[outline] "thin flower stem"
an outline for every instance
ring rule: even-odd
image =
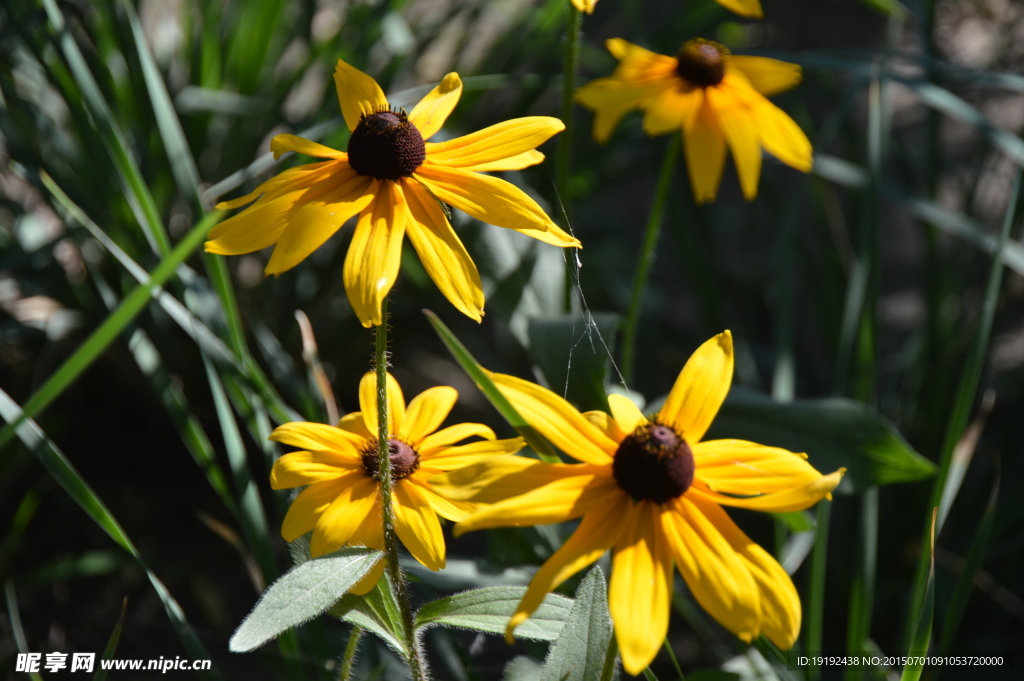
[[[571,155],[574,129],[573,120],[573,98],[578,67],[582,20],[581,13],[568,1],[568,13],[563,64],[563,84],[561,118],[565,126],[564,132],[560,135],[556,155],[555,178],[557,198],[561,205],[565,229],[569,230],[571,225],[571,204],[569,190],[569,180],[571,172]],[[566,268],[564,304],[566,311],[571,311],[573,296],[573,282],[571,270]]]
[[[382,303],[382,323],[376,327],[376,339],[374,361],[377,384],[378,453],[382,513],[383,517],[386,568],[400,609],[405,642],[409,652],[407,661],[414,681],[426,681],[428,677],[413,625],[413,618],[406,585],[400,567],[398,553],[398,539],[395,533],[395,518],[393,506],[393,485],[389,443],[390,435],[387,396],[388,340],[388,300],[386,296]]]
[[[820,677],[820,665],[813,662],[813,655],[819,655],[822,648],[822,634],[828,542],[828,532],[831,501],[823,500],[818,503],[816,537],[815,544],[812,553],[808,603],[808,611],[806,633],[806,649],[812,657],[812,661],[806,668],[807,679],[814,681]]]
[[[623,333],[622,368],[623,379],[627,383],[631,380],[634,365],[636,337],[643,294],[660,231],[662,215],[670,181],[676,164],[681,143],[679,135],[675,134],[670,139],[661,167],[655,194],[650,211],[644,241],[638,262],[632,292],[631,300]]]
[[[363,632],[362,626],[353,626],[343,655],[342,662],[338,678],[341,681],[349,681],[351,677],[352,669],[358,644]]]

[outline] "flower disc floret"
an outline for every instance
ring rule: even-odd
[[[357,174],[381,180],[396,180],[402,177],[409,177],[423,162],[426,157],[425,143],[419,129],[409,121],[405,111],[395,112],[388,110],[363,116],[350,138],[348,149],[349,163]]]
[[[678,50],[676,71],[680,77],[702,87],[716,86],[723,81],[726,70],[726,59],[730,54],[729,49],[718,43],[698,38],[687,42]]]
[[[692,452],[686,441],[671,427],[656,423],[649,423],[640,426],[623,439],[615,453],[612,468],[613,475],[620,488],[637,501],[651,501],[659,505],[681,496],[693,483],[695,466]]]
[[[392,480],[396,482],[407,477],[418,469],[420,464],[420,456],[416,449],[401,440],[392,438],[388,441],[389,457],[391,464]],[[379,455],[379,445],[377,440],[370,440],[367,447],[362,454],[362,464],[366,474],[376,480],[380,480]]]

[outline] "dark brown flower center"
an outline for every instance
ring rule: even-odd
[[[725,63],[730,51],[723,45],[710,41],[698,38],[686,42],[678,51],[676,72],[681,77],[699,86],[705,87],[717,85],[722,82],[725,74]]]
[[[396,482],[403,479],[419,468],[420,458],[418,452],[408,444],[396,439],[389,439],[388,444],[392,475],[392,481]],[[367,475],[379,481],[380,473],[379,468],[378,441],[372,440],[362,454],[362,465]]]
[[[695,467],[692,452],[685,440],[671,427],[654,422],[639,427],[621,442],[615,454],[612,467],[614,477],[620,488],[637,501],[646,500],[661,504],[680,496],[689,488],[693,481]]]
[[[379,179],[395,180],[411,175],[425,160],[425,144],[421,134],[404,112],[381,111],[363,116],[351,136],[348,146],[348,159],[351,166],[358,174]]]

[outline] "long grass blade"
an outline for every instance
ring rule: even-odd
[[[928,568],[926,587],[919,613],[917,617],[915,628],[907,653],[911,662],[904,667],[900,681],[918,681],[923,669],[924,657],[927,653],[933,625],[935,601],[935,574],[934,565],[935,539],[937,528],[937,507],[934,507],[931,515],[930,532],[927,554]]]

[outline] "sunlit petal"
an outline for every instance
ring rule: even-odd
[[[806,485],[823,476],[806,461],[806,455],[794,453],[784,449],[766,446],[742,440],[714,440],[693,445],[692,450],[696,466],[696,476],[713,491],[734,495],[750,495],[781,491]]]
[[[359,385],[359,400],[362,417],[373,438],[376,439],[378,434],[377,380],[375,372],[364,373]],[[389,416],[388,431],[389,435],[393,436],[400,432],[404,423],[406,404],[400,385],[388,371],[386,375],[387,411]]]
[[[556,118],[536,116],[505,121],[468,135],[444,142],[432,143],[426,146],[427,162],[470,170],[479,170],[478,166],[501,161],[533,150],[564,129],[564,124]]]
[[[726,156],[726,147],[725,138],[710,108],[705,104],[701,109],[689,128],[684,129],[683,143],[688,173],[695,200],[698,204],[713,201],[716,197],[724,169]]]
[[[491,503],[520,495],[565,478],[601,475],[610,476],[609,467],[584,464],[550,464],[523,457],[511,456],[498,456],[487,462],[470,465],[432,478],[429,483],[439,494],[451,499]]]
[[[763,11],[761,5],[760,0],[716,0],[720,5],[741,16],[756,18],[763,18]]]
[[[293,152],[315,157],[336,159],[341,158],[347,158],[347,154],[304,138],[289,134],[279,134],[271,140],[270,149],[274,156],[275,160],[279,159],[284,153]]]
[[[463,521],[480,508],[479,504],[472,502],[451,500],[437,494],[416,473],[402,481],[403,486],[415,485],[417,493],[435,512],[442,517],[455,522]]]
[[[657,415],[656,421],[676,428],[690,444],[700,442],[728,393],[733,373],[733,346],[730,331],[725,331],[702,344],[689,359],[677,379],[664,405]]]
[[[375,439],[378,434],[369,431],[363,418],[362,412],[352,412],[341,417],[338,423],[338,428],[346,431],[366,440]]]
[[[788,115],[769,101],[763,100],[754,110],[760,132],[761,142],[766,151],[788,165],[803,172],[809,172],[813,166],[812,147],[806,135]]]
[[[648,420],[633,401],[627,397],[619,394],[609,394],[608,400],[611,413],[623,433],[630,434],[640,426],[648,424]]]
[[[780,513],[804,510],[822,499],[831,498],[831,492],[839,483],[846,469],[841,468],[831,474],[820,477],[799,487],[752,497],[736,497],[718,493],[705,489],[699,483],[690,488],[693,495],[720,504],[745,509]]]
[[[512,438],[500,440],[483,440],[460,446],[425,452],[420,452],[422,464],[444,471],[449,471],[486,460],[492,457],[514,454],[522,449],[525,445],[523,438]]]
[[[491,440],[496,437],[492,429],[484,424],[470,423],[464,423],[451,426],[438,431],[424,438],[419,445],[419,450],[422,456],[432,456],[434,452],[446,446],[471,437],[480,437]]]
[[[702,88],[681,84],[680,86],[663,89],[659,94],[650,98],[643,106],[645,112],[643,124],[645,133],[650,136],[660,135],[692,127],[692,122],[703,105],[704,97]]]
[[[459,101],[462,91],[462,82],[457,73],[452,72],[447,74],[437,86],[416,105],[409,115],[409,121],[413,123],[421,134],[423,139],[427,140],[442,128],[446,120]]]
[[[407,407],[401,424],[400,435],[405,442],[416,447],[425,436],[435,431],[447,417],[458,398],[458,391],[449,386],[437,386],[426,390],[411,400]]]
[[[745,198],[750,201],[756,196],[762,160],[758,122],[752,111],[737,97],[730,90],[723,87],[706,88],[706,97],[735,161],[742,191]]]
[[[362,440],[353,434],[341,429],[325,424],[305,422],[289,422],[278,427],[270,434],[270,440],[305,450],[316,451],[335,452],[340,457],[353,461],[358,460]]]
[[[388,109],[388,102],[382,90],[373,78],[346,63],[339,58],[334,76],[340,106],[347,125],[350,131],[354,131],[358,125],[362,117],[384,110]]]
[[[292,502],[285,516],[281,529],[282,536],[286,541],[290,542],[311,531],[322,514],[346,489],[367,478],[364,474],[353,472],[339,477],[331,481],[311,485],[301,492]]]
[[[771,96],[792,88],[801,81],[801,69],[799,65],[763,57],[747,56],[731,56],[726,65],[728,71],[737,71],[742,74],[756,91],[765,96]]]
[[[283,455],[275,461],[270,477],[272,489],[285,489],[303,486],[338,478],[348,472],[360,470],[361,464],[349,456],[344,456],[335,452],[318,452],[300,451]]]
[[[345,259],[343,274],[344,285],[351,305],[364,326],[369,327],[382,324],[381,305],[397,278],[401,261],[401,246],[409,211],[404,197],[396,182],[374,180],[371,192],[377,197],[370,208],[361,214]]]
[[[439,570],[445,566],[445,544],[439,521],[435,512],[428,501],[415,485],[406,485],[399,482],[394,488],[395,531],[402,543],[414,558],[431,570]]]
[[[331,504],[323,511],[315,525],[310,545],[310,554],[314,558],[336,550],[347,543],[351,536],[378,502],[378,482],[361,474],[361,480],[343,490]]]

